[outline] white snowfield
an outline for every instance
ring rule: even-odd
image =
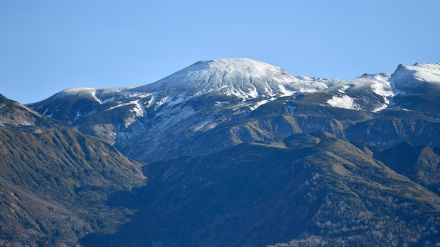
[[[331,99],[327,100],[327,104],[329,104],[329,105],[337,108],[341,108],[354,110],[358,110],[359,108],[359,107],[350,96],[346,95],[342,95],[344,96],[333,96]]]
[[[277,98],[289,96],[299,93],[328,92],[335,89],[336,95],[330,95],[325,103],[332,107],[356,110],[363,110],[363,106],[357,103],[357,96],[350,95],[351,90],[359,89],[370,91],[382,99],[371,112],[376,112],[387,108],[391,98],[402,89],[417,86],[421,83],[440,84],[440,64],[416,64],[412,66],[406,66],[400,65],[391,76],[382,73],[376,74],[365,74],[351,81],[333,80],[312,77],[296,76],[289,75],[286,71],[278,67],[262,62],[246,58],[229,58],[225,59],[219,59],[200,61],[156,82],[138,87],[130,88],[106,89],[82,88],[75,88],[62,91],[59,95],[87,95],[99,104],[109,105],[108,110],[131,104],[134,117],[143,117],[146,108],[152,107],[156,110],[164,106],[171,107],[205,94],[223,95],[236,97],[242,102],[258,99],[259,100],[248,108],[253,110]],[[147,97],[151,97],[148,103],[141,100]],[[135,120],[131,120],[129,125]]]

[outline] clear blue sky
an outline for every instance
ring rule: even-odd
[[[392,72],[399,63],[410,64],[417,62],[440,62],[440,1],[436,0],[356,0],[250,1],[230,0],[214,1],[149,1],[71,0],[67,1],[0,0],[0,93],[25,103],[41,100],[62,89],[81,86],[100,87],[112,87],[150,83],[197,61],[213,58],[236,57],[247,57],[267,62],[284,68],[291,74],[343,79],[351,79],[365,72]]]

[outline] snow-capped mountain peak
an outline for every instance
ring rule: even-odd
[[[425,86],[440,86],[440,63],[435,63],[425,64],[417,63],[411,66],[399,65],[395,71],[392,75],[390,79],[392,87],[395,92],[405,91],[410,89],[419,88]]]
[[[297,77],[293,77],[280,68],[266,63],[246,58],[228,58],[226,59],[217,59],[204,61],[200,61],[173,74],[153,84],[144,86],[143,88],[153,90],[165,89],[171,91],[176,90],[194,93],[197,95],[208,93],[217,93],[232,96],[236,96],[244,100],[262,97],[287,96],[299,91],[302,92],[312,92],[327,88],[326,84],[321,80],[315,78]]]

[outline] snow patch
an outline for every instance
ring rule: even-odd
[[[91,94],[94,99],[100,104],[102,103],[100,99],[96,96],[96,90],[93,90],[92,92],[91,90]]]
[[[344,96],[333,96],[331,99],[327,100],[327,104],[328,104],[333,107],[340,108],[356,110],[360,109],[359,108],[359,107],[350,96],[346,95],[342,95]]]
[[[260,107],[261,106],[273,100],[274,98],[270,99],[271,100],[267,99],[266,99],[259,101],[253,105],[251,106],[250,107],[251,111],[253,111]]]
[[[159,108],[166,103],[169,102],[169,97],[166,97],[162,98],[158,101],[156,103],[155,109],[158,109]]]
[[[338,89],[338,92],[342,94],[344,94],[346,91],[347,90],[350,88],[350,85],[342,85],[341,88]]]
[[[102,103],[100,99],[96,96],[96,93],[97,89],[93,88],[69,88],[71,89],[66,89],[62,91],[61,90],[61,94],[75,95],[88,95],[90,96],[96,101],[100,104]]]
[[[140,100],[138,100],[130,102],[134,105],[134,108],[130,110],[133,112],[134,112],[137,117],[143,117],[144,115],[144,106],[138,101]]]

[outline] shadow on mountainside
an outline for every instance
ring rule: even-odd
[[[86,246],[265,246],[278,243],[290,243],[284,246],[320,246],[324,245],[339,246],[385,246],[402,245],[422,241],[440,241],[438,234],[440,227],[440,198],[425,188],[390,169],[350,143],[328,136],[319,137],[298,134],[269,145],[257,144],[243,144],[208,156],[186,157],[154,163],[143,168],[148,178],[147,185],[137,189],[133,192],[115,192],[107,201],[113,207],[127,207],[135,209],[136,213],[113,233],[87,235],[80,242]]]
[[[155,163],[144,168],[144,174],[148,175],[147,185],[137,189],[132,193],[122,191],[112,194],[107,203],[113,207],[127,207],[135,209],[136,213],[114,233],[106,234],[92,234],[84,237],[80,243],[86,246],[245,246],[265,245],[282,241],[287,241],[297,236],[305,228],[307,219],[317,208],[318,204],[306,206],[303,202],[298,202],[291,210],[303,212],[301,216],[288,215],[289,207],[282,199],[294,192],[298,198],[304,197],[306,192],[290,184],[289,173],[297,173],[296,183],[304,183],[308,176],[298,171],[294,172],[289,161],[293,156],[287,158],[285,149],[241,145],[235,148],[206,157],[189,157]],[[274,166],[274,162],[280,164]]]

